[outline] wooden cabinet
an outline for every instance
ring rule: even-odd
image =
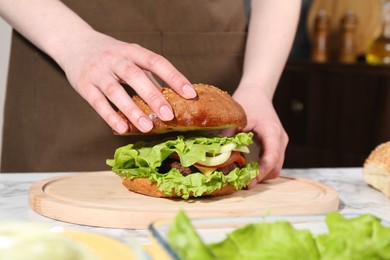
[[[359,167],[363,165],[365,159],[375,146],[386,141],[390,141],[390,66],[371,66],[364,63],[360,64],[343,64],[331,63],[321,64],[309,62],[291,62],[287,64],[274,97],[274,105],[290,138],[284,166],[285,168],[316,167]]]

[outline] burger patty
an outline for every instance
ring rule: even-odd
[[[223,167],[215,169],[218,171],[221,171],[224,175],[228,175],[231,171],[238,167],[237,163],[233,162],[233,163],[227,165]]]
[[[167,158],[167,159],[163,161],[162,165],[160,166],[159,171],[161,173],[167,173],[173,168],[174,168],[178,169],[180,173],[184,176],[195,173],[197,173],[200,171],[194,166],[192,166],[186,167],[181,164],[179,160],[172,158]],[[217,168],[216,171],[221,171],[224,175],[228,174],[238,166],[234,161],[233,163],[232,163],[220,168]]]
[[[188,167],[184,167],[181,163],[176,161],[176,162],[171,163],[170,166],[171,168],[175,168],[178,169],[183,176],[186,176],[193,173],[197,171],[196,167],[192,166]]]

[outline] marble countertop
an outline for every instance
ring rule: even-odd
[[[344,214],[359,214],[368,213],[373,214],[387,221],[390,221],[390,200],[386,198],[383,194],[367,185],[362,178],[361,168],[314,168],[312,169],[283,169],[282,175],[310,179],[327,185],[333,188],[338,192],[340,199],[339,211]],[[32,183],[47,178],[67,174],[65,173],[25,173],[21,174],[17,173],[7,174],[0,174],[0,221],[31,221],[76,228],[84,230],[90,230],[120,238],[127,237],[132,237],[142,244],[149,243],[148,230],[98,228],[66,223],[54,220],[40,215],[31,209],[28,204],[28,192]]]

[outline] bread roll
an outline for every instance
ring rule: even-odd
[[[204,84],[194,84],[193,86],[197,93],[197,97],[193,99],[185,99],[179,96],[173,89],[166,87],[160,90],[172,107],[174,114],[174,119],[170,121],[163,121],[154,115],[150,107],[138,96],[133,96],[132,99],[143,111],[147,115],[151,117],[155,127],[147,134],[157,134],[175,131],[185,131],[203,129],[220,129],[233,127],[242,128],[246,126],[247,120],[246,115],[242,107],[226,92],[213,86]],[[143,134],[120,112],[118,113],[125,119],[128,124],[129,128],[128,132],[122,135]]]
[[[173,195],[167,195],[162,191],[158,189],[155,182],[150,182],[148,178],[136,178],[132,179],[124,177],[122,184],[131,191],[145,195],[154,197],[165,198],[182,198],[173,191]],[[218,196],[227,195],[232,193],[236,191],[235,187],[228,183],[227,185],[218,190],[216,190],[210,194],[204,194],[201,196]],[[189,196],[192,197],[192,195]]]
[[[374,149],[366,160],[364,164],[363,171],[363,176],[365,181],[370,185],[385,194],[387,198],[390,198],[390,141],[379,145]]]

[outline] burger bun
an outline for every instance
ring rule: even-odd
[[[377,146],[370,154],[366,160],[364,164],[363,171],[363,177],[366,182],[371,186],[385,194],[386,198],[390,198],[390,140],[389,142],[383,143]]]
[[[186,99],[178,95],[173,89],[166,87],[162,88],[161,92],[170,104],[173,110],[174,118],[170,121],[163,121],[159,119],[145,101],[137,95],[133,96],[132,98],[136,105],[147,115],[153,120],[154,128],[147,134],[159,134],[176,131],[188,131],[231,128],[244,128],[247,123],[246,115],[244,109],[226,92],[216,87],[205,84],[192,84],[198,95],[193,99]],[[126,121],[128,125],[128,132],[121,135],[133,135],[142,134],[125,116],[122,112],[118,112]]]
[[[163,198],[181,198],[181,195],[179,195],[173,190],[171,195],[166,194],[162,191],[158,189],[155,182],[150,182],[148,178],[132,178],[132,179],[124,177],[122,182],[125,187],[130,191],[149,196]],[[202,197],[209,196],[220,196],[227,195],[233,193],[237,191],[231,184],[227,184],[227,185],[209,194],[202,194]],[[190,197],[193,197],[193,194],[190,194]]]

